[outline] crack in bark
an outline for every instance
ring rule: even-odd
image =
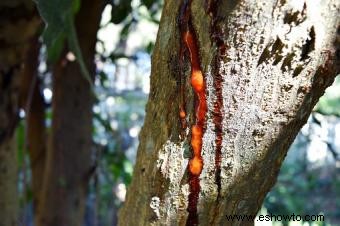
[[[315,31],[314,26],[312,26],[309,32],[309,39],[308,37],[305,43],[302,47],[301,50],[302,50],[301,55],[300,61],[306,60],[309,56],[307,55],[315,49],[315,38],[316,34]]]
[[[189,214],[185,225],[198,225],[198,218],[197,207],[200,190],[200,181],[199,177],[203,168],[203,161],[201,153],[202,149],[202,140],[205,127],[205,121],[207,109],[206,96],[205,92],[206,88],[205,80],[201,71],[199,51],[198,43],[192,23],[191,16],[191,6],[192,0],[184,0],[181,5],[179,22],[182,41],[189,53],[191,69],[191,84],[195,94],[195,124],[191,128],[191,146],[193,155],[189,161],[188,165],[189,175],[189,184],[190,188],[188,210]],[[182,122],[185,118],[186,114],[182,106],[180,110],[180,116]],[[181,49],[180,54],[181,60],[183,60],[184,49]]]
[[[220,197],[221,187],[221,155],[223,131],[222,126],[223,113],[222,108],[223,104],[222,87],[223,79],[222,75],[219,70],[221,65],[220,66],[220,61],[222,61],[224,56],[226,52],[227,47],[223,39],[224,33],[220,26],[218,24],[218,19],[217,12],[218,4],[219,0],[209,0],[207,3],[207,14],[211,16],[210,31],[210,37],[212,42],[214,42],[217,48],[217,54],[214,58],[213,67],[213,85],[215,89],[216,98],[214,102],[213,117],[213,121],[215,125],[215,132],[216,136],[215,143],[215,182],[217,186],[218,195],[217,199],[218,201]]]

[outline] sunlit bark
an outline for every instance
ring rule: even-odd
[[[253,221],[228,222],[225,216],[235,214],[255,215],[261,206],[265,196],[275,182],[282,162],[290,145],[300,129],[306,121],[314,105],[339,72],[339,18],[340,2],[335,0],[319,1],[288,0],[256,1],[245,0],[239,1],[198,0],[180,1],[167,0],[165,4],[152,62],[151,87],[145,123],[140,136],[140,143],[132,183],[129,188],[125,205],[120,212],[119,225],[253,225]],[[194,33],[197,38],[196,44],[199,49],[199,67],[203,73],[207,106],[201,152],[203,163],[203,170],[199,174],[199,192],[196,198],[194,193],[189,160],[195,158],[192,127],[197,121],[197,103],[201,102],[190,83],[190,74],[197,66],[191,61],[193,52],[185,44],[186,32]],[[197,204],[192,200],[197,198]]]

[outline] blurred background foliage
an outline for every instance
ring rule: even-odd
[[[115,225],[117,221],[117,212],[125,198],[126,188],[130,184],[138,143],[138,135],[143,123],[146,103],[149,91],[149,81],[151,58],[163,4],[162,0],[111,0],[106,7],[102,16],[101,28],[98,32],[96,63],[97,68],[94,86],[94,91],[98,99],[93,108],[93,159],[97,165],[95,173],[90,183],[86,209],[85,225],[106,226]],[[340,225],[340,80],[338,76],[332,87],[328,88],[325,95],[320,100],[308,122],[299,134],[291,148],[283,165],[276,185],[267,196],[261,212],[276,214],[324,214],[326,222],[295,222],[294,225]],[[49,61],[56,59],[60,52],[61,40],[65,38],[73,38],[67,33],[72,31],[73,22],[66,18],[59,18],[59,21],[52,21],[48,30],[44,35],[44,43],[41,49],[39,70],[40,76],[43,81],[43,92],[48,109],[46,115],[46,124],[49,128],[51,122],[51,103],[52,93]],[[17,131],[18,151],[20,172],[18,185],[21,196],[22,223],[26,226],[32,225],[32,192],[30,187],[31,179],[28,154],[25,147],[25,124],[22,120]],[[53,23],[57,26],[69,23],[66,30],[53,30]],[[54,11],[48,5],[40,5],[40,10]],[[274,222],[273,225],[288,225],[288,223]],[[71,9],[78,8],[77,0]],[[20,111],[21,118],[25,118],[24,111]],[[66,15],[74,13],[72,9]]]

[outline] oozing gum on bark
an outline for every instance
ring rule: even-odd
[[[188,49],[190,53],[191,69],[191,84],[194,90],[198,100],[196,104],[195,112],[196,114],[196,123],[191,129],[191,144],[193,151],[193,158],[189,162],[189,168],[190,172],[194,175],[200,175],[203,167],[203,163],[201,154],[203,133],[203,129],[206,111],[205,86],[204,82],[203,75],[200,69],[199,56],[196,40],[190,30],[187,30],[184,35],[184,40]]]
[[[197,40],[191,22],[190,5],[192,1],[190,0],[183,0],[180,11],[179,23],[181,35],[181,41],[180,60],[183,60],[183,53],[188,49],[189,53],[191,70],[190,81],[195,94],[195,122],[191,129],[191,146],[193,155],[188,164],[189,176],[189,183],[190,191],[188,199],[189,200],[188,209],[189,213],[186,224],[189,225],[198,225],[198,221],[197,206],[200,189],[199,175],[201,174],[204,165],[201,153],[202,149],[202,140],[204,131],[205,117],[207,111],[207,107],[205,89],[206,89],[203,74],[200,67],[200,61]],[[185,121],[186,114],[182,105],[180,108],[179,114],[181,121]]]

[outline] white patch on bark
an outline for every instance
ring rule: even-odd
[[[181,182],[186,170],[188,163],[188,159],[184,159],[185,142],[181,142],[177,144],[168,140],[163,146],[159,152],[159,156],[157,162],[157,167],[161,172],[164,177],[169,180],[169,184],[168,191],[164,196],[164,200],[160,201],[159,209],[161,222],[166,222],[169,224],[174,221],[177,221],[178,215],[181,215],[181,213],[186,214],[186,209],[188,204],[189,186],[188,184],[181,185]]]
[[[206,97],[207,105],[206,124],[206,128],[205,132],[203,136],[202,150],[203,166],[203,170],[200,176],[201,194],[199,195],[209,194],[205,198],[205,202],[208,199],[215,200],[217,196],[217,186],[215,183],[215,158],[216,146],[215,141],[216,137],[215,132],[215,125],[213,121],[213,117],[214,103],[216,100],[215,89],[213,85],[213,77],[211,73],[211,68],[209,65],[207,72],[205,76],[206,80]]]
[[[158,197],[152,197],[150,204],[150,207],[153,211],[159,220],[160,216],[160,212],[159,210],[160,202],[160,198]]]

